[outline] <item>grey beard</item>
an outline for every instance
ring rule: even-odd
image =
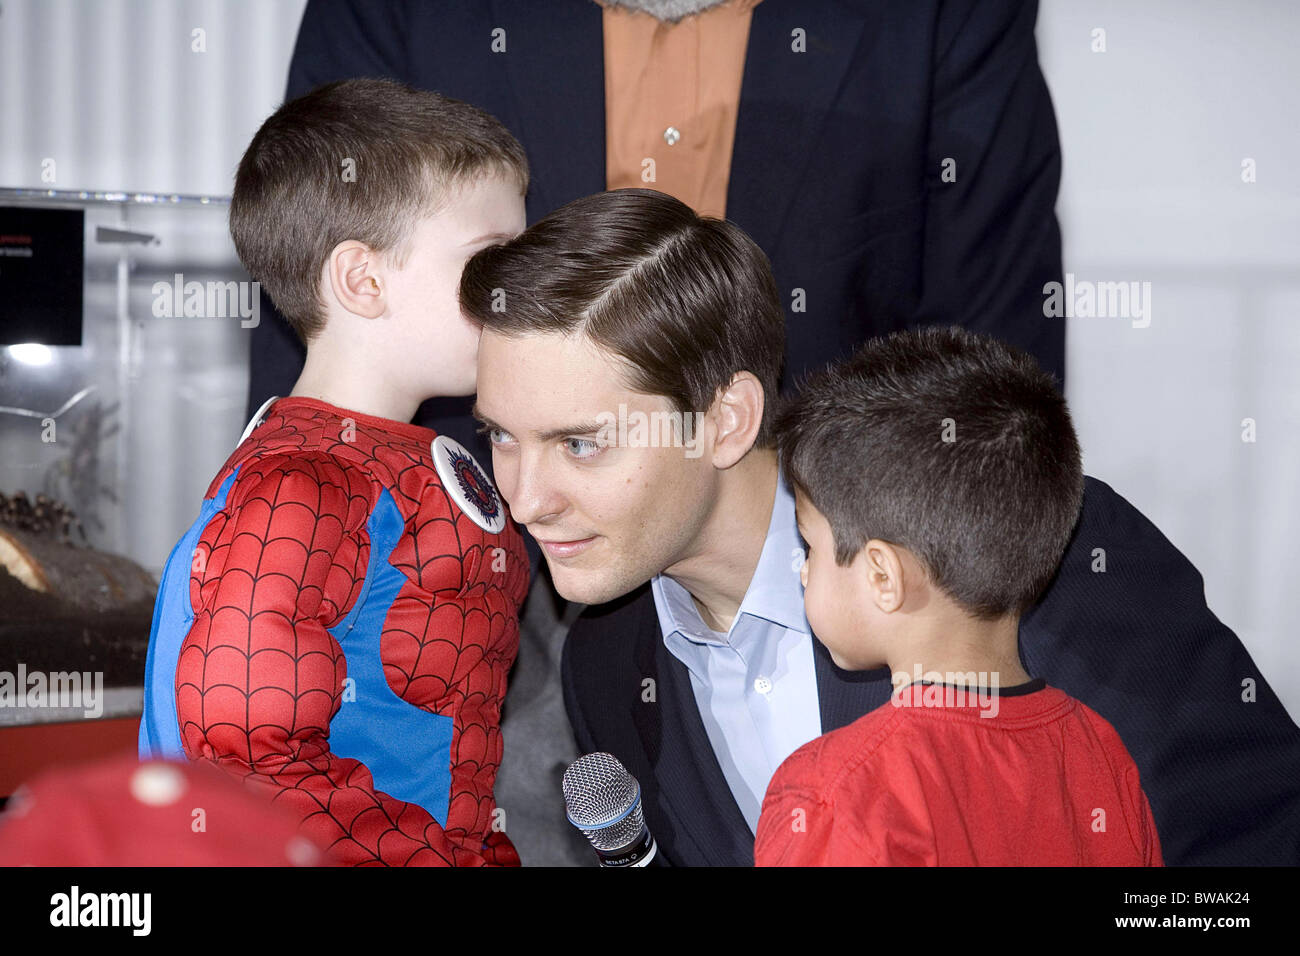
[[[646,13],[661,21],[675,23],[685,17],[722,4],[726,0],[606,0],[612,6],[617,6]]]

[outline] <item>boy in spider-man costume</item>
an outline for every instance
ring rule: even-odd
[[[140,744],[141,757],[208,759],[297,812],[303,827],[343,863],[385,865],[519,864],[494,804],[493,785],[503,749],[498,716],[518,642],[518,609],[526,593],[530,568],[523,541],[488,477],[463,446],[408,422],[426,397],[473,393],[479,329],[462,315],[455,295],[462,265],[476,250],[522,231],[528,174],[522,148],[495,119],[467,105],[385,80],[332,83],[281,107],[257,132],[238,169],[230,214],[231,232],[241,259],[308,346],[305,368],[290,396],[267,402],[207,491],[199,516],[167,561],[152,623]]]

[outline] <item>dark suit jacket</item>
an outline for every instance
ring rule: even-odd
[[[936,322],[988,332],[1030,351],[1046,369],[1064,380],[1064,323],[1043,317],[1043,283],[1061,279],[1060,240],[1054,211],[1060,168],[1058,138],[1050,98],[1038,66],[1033,30],[1037,3],[1020,0],[765,0],[753,11],[727,198],[727,217],[748,232],[769,257],[787,309],[786,387],[802,373],[852,351],[870,336]],[[290,99],[330,80],[386,75],[469,102],[497,116],[525,146],[533,174],[526,206],[530,223],[571,200],[605,189],[604,73],[601,8],[591,0],[495,0],[431,2],[311,0],[307,6],[288,77]],[[253,329],[249,415],[271,394],[287,394],[302,367],[302,350],[283,322],[272,319]],[[468,415],[469,400],[427,402],[418,420],[491,457]],[[506,53],[490,50],[495,28],[505,29]],[[806,53],[792,52],[795,29],[806,31]],[[942,182],[943,161],[955,160],[956,182]],[[795,289],[802,289],[805,311],[791,311]]]
[[[1207,609],[1200,574],[1146,518],[1102,481],[1087,478],[1083,511],[1055,580],[1038,604],[1020,622],[1020,652],[1025,669],[1094,708],[1115,727],[1137,764],[1154,815],[1166,864],[1300,865],[1300,732],[1235,635]],[[586,609],[570,630],[561,661],[566,708],[581,752],[605,751],[616,755],[641,783],[646,821],[659,844],[661,862],[679,865],[752,865],[753,837],[733,798],[706,735],[686,669],[664,646],[648,582],[619,601]],[[820,642],[814,642],[822,732],[840,728],[886,702],[891,691],[887,671],[845,672],[836,667]],[[1242,700],[1247,680],[1254,682],[1254,702]],[[1104,550],[1105,571],[1096,570],[1096,549]]]

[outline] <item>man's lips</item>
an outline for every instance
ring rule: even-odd
[[[585,550],[596,540],[596,535],[583,539],[561,540],[549,540],[538,538],[536,539],[549,556],[557,558],[566,558],[577,554]]]

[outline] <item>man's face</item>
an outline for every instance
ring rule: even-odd
[[[717,474],[709,458],[710,425],[706,417],[699,454],[661,443],[600,444],[610,436],[599,428],[625,404],[627,417],[673,410],[668,398],[633,392],[624,382],[622,360],[590,342],[584,335],[534,334],[511,338],[486,330],[479,344],[477,414],[492,441],[494,478],[516,521],[522,522],[541,545],[558,592],[570,601],[595,605],[625,594],[689,554],[718,494]]]

